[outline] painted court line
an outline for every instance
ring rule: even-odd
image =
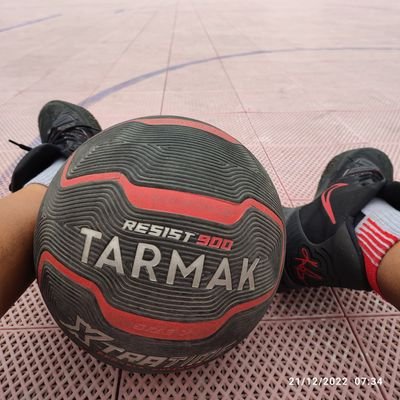
[[[78,103],[79,105],[87,108],[92,105],[117,92],[146,80],[150,79],[161,74],[186,68],[195,65],[216,61],[223,59],[228,59],[251,56],[266,54],[287,53],[308,52],[330,52],[353,51],[358,52],[371,51],[396,52],[400,51],[400,47],[383,46],[381,47],[332,47],[310,48],[288,48],[250,51],[246,52],[229,54],[190,61],[158,69],[132,78],[100,91]],[[11,173],[15,167],[13,163],[0,174],[0,181],[4,181]],[[28,144],[31,147],[40,143],[38,138]],[[58,14],[53,16],[47,17],[45,19],[53,18],[62,14]],[[38,22],[44,20],[35,20]]]
[[[63,14],[54,14],[49,16],[33,20],[29,20],[18,24],[3,28],[0,28],[0,33],[6,32],[9,31],[27,26],[32,25],[49,20],[55,18],[59,17]]]

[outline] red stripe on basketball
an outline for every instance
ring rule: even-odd
[[[284,229],[282,220],[272,210],[261,203],[253,199],[247,199],[240,203],[236,203],[225,200],[192,193],[176,191],[168,189],[154,188],[137,185],[131,182],[121,172],[96,173],[68,179],[66,175],[72,159],[71,157],[65,165],[60,182],[62,187],[68,187],[84,183],[107,181],[115,181],[120,185],[131,204],[138,208],[158,212],[177,214],[219,223],[226,225],[231,225],[239,221],[247,210],[251,208],[256,208],[275,222],[283,233]]]
[[[224,139],[232,143],[241,144],[237,140],[225,132],[218,128],[199,121],[189,120],[179,118],[167,117],[162,117],[160,118],[139,118],[131,121],[135,122],[139,122],[143,123],[147,125],[175,125],[189,127],[199,129],[215,135]]]
[[[42,273],[44,264],[48,263],[69,279],[84,288],[90,291],[96,299],[102,314],[109,324],[121,330],[131,334],[157,339],[176,340],[197,340],[207,338],[216,332],[233,316],[238,313],[248,310],[265,302],[274,294],[275,287],[263,295],[250,301],[234,306],[219,318],[211,321],[193,322],[179,322],[160,320],[142,316],[124,311],[116,308],[109,304],[100,289],[94,282],[87,279],[74,272],[60,262],[48,251],[44,251],[41,255],[38,266],[38,280],[39,286],[41,285]]]

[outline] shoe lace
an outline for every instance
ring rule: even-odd
[[[7,140],[14,145],[15,145],[22,149],[23,150],[28,151],[28,152],[32,150],[32,147],[22,144],[10,139]]]
[[[95,133],[100,131],[92,127],[84,126],[75,126],[67,129],[58,127],[54,127],[50,129],[48,136],[48,142],[56,145],[64,143],[66,141],[73,141],[77,139],[77,133],[81,139],[85,140],[90,137]]]
[[[344,176],[356,176],[361,184],[367,184],[372,181],[372,182],[376,182],[384,179],[382,172],[373,165],[368,162],[364,162],[361,160],[356,162],[354,167],[344,172]]]
[[[67,141],[73,139],[74,133],[74,132],[78,132],[80,136],[81,134],[85,135],[85,133],[82,128],[76,127],[75,127],[67,129],[59,129],[59,127],[54,127],[50,129],[48,136],[48,142],[56,145],[61,144],[67,140]]]
[[[76,126],[68,129],[60,129],[60,127],[55,127],[50,130],[49,134],[49,138],[48,142],[56,145],[61,144],[66,141],[74,141],[78,133],[80,137],[84,140],[92,136],[96,133],[100,132],[100,130],[91,127],[83,126]],[[27,152],[31,151],[32,147],[26,145],[15,141],[11,139],[8,139],[9,142]],[[62,135],[59,134],[62,133]]]

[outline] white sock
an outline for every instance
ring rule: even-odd
[[[57,160],[51,165],[46,169],[39,174],[23,186],[26,186],[30,184],[40,184],[46,186],[47,188],[56,174],[65,163],[66,160],[63,158],[61,158]]]
[[[381,294],[377,281],[378,268],[382,259],[392,246],[400,241],[400,211],[394,208],[383,200],[378,198],[374,198],[361,210],[365,216],[356,227],[355,232],[364,257],[366,272],[369,283],[372,289]]]

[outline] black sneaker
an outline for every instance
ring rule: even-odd
[[[354,228],[364,215],[360,211],[369,201],[377,195],[386,184],[393,181],[393,168],[388,156],[377,149],[363,148],[345,152],[338,155],[330,161],[324,171],[320,180],[314,201],[302,207],[284,210],[287,233],[287,245],[285,266],[279,290],[284,290],[312,286],[344,287],[354,289],[371,290],[366,276],[363,256],[357,241]]]
[[[84,108],[67,102],[55,100],[47,103],[40,111],[38,119],[39,130],[42,143],[48,143],[56,145],[62,152],[65,157],[69,157],[82,143],[102,130],[98,122],[90,112]]]
[[[28,152],[18,163],[12,175],[9,190],[14,192],[20,189],[28,182],[48,167],[55,161],[60,158],[67,158],[84,142],[102,130],[100,125],[91,113],[82,107],[66,102],[56,100],[47,103],[40,111],[38,120],[40,136],[43,144],[33,148],[10,141]]]

